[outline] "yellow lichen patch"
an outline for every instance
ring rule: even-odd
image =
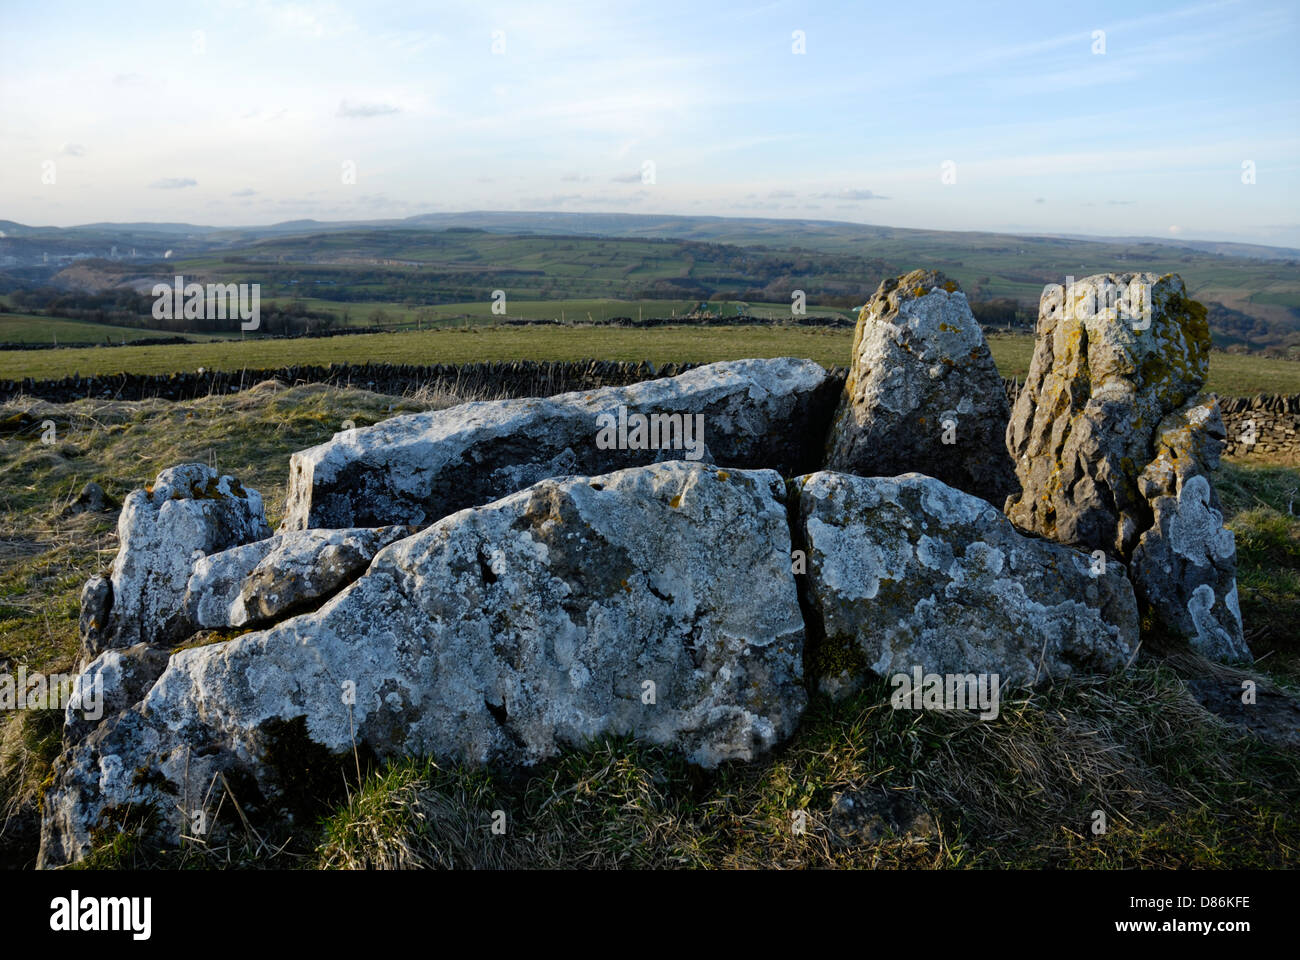
[[[718,470],[717,476],[720,481],[726,481],[730,478],[730,473],[723,470]]]
[[[670,506],[675,509],[680,507],[681,499],[682,499],[681,494],[677,494],[670,501]]]
[[[958,285],[955,281],[949,280],[943,284],[943,289],[950,293],[956,292],[958,289]]]

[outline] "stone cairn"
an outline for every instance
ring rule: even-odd
[[[304,764],[331,758],[431,756],[457,763],[530,766],[601,735],[629,735],[677,750],[703,768],[758,758],[794,733],[811,695],[846,696],[872,677],[933,674],[993,678],[994,690],[1122,669],[1137,655],[1144,612],[1192,648],[1219,659],[1245,658],[1232,574],[1233,547],[1208,478],[1223,437],[1215,404],[1200,397],[1209,342],[1202,312],[1175,277],[1101,277],[1151,301],[1146,328],[1111,317],[1078,319],[1069,299],[1045,297],[1033,367],[1013,410],[964,295],[942,274],[920,270],[885,282],[860,315],[847,379],[804,359],[742,360],[671,371],[676,375],[549,396],[474,402],[343,432],[290,458],[286,515],[272,534],[258,493],[200,463],[175,466],[126,499],[119,518],[120,549],[109,574],[86,583],[82,609],[82,669],[67,716],[64,748],[43,802],[41,865],[77,862],[124,809],[149,811],[149,841],[174,844],[237,783],[241,818],[293,818]]]

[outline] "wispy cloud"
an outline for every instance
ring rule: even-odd
[[[337,114],[339,117],[352,118],[369,118],[400,113],[400,108],[394,105],[385,103],[350,104],[346,99],[340,103]]]
[[[814,194],[815,199],[823,199],[859,202],[873,200],[886,200],[890,198],[864,189],[844,189],[834,192]]]

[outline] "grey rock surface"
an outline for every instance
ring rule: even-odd
[[[183,601],[186,617],[197,629],[235,628],[257,623],[269,623],[320,602],[360,576],[381,548],[415,531],[410,527],[394,526],[381,528],[293,531],[203,557],[193,565]]]
[[[772,468],[786,476],[817,468],[823,454],[822,443],[834,403],[834,380],[813,361],[782,358],[714,363],[671,378],[551,397],[466,403],[445,410],[395,417],[367,428],[343,432],[326,443],[295,454],[292,458],[286,515],[280,530],[398,524],[426,525],[463,508],[487,503],[548,477],[574,474],[591,475],[654,462],[685,459],[743,468]],[[703,431],[688,438],[703,441],[695,451],[687,449],[682,431],[656,420],[659,448],[631,449],[631,442],[640,439],[629,429],[627,449],[602,449],[598,444],[598,415],[618,415],[622,407],[629,422],[633,416],[686,416],[690,429],[702,421]]]
[[[1015,688],[1074,674],[1108,672],[1125,667],[1136,651],[1139,623],[1134,593],[1121,564],[1111,561],[1101,565],[1077,550],[1021,534],[996,508],[976,497],[917,473],[890,478],[865,478],[823,471],[790,482],[797,498],[797,539],[807,551],[806,604],[819,621],[818,650],[808,670],[824,692],[838,697],[856,689],[868,671],[880,676],[911,673],[915,666],[934,674],[997,674],[1002,684]]]
[[[103,723],[63,756],[45,799],[41,862],[48,867],[84,856],[94,828],[126,805],[155,808],[160,837],[174,841],[220,776],[257,784],[259,798],[244,796],[241,805],[275,811],[293,776],[271,763],[270,755],[318,750],[350,759],[354,744],[378,756],[431,755],[454,762],[532,764],[603,734],[626,734],[674,748],[704,767],[755,757],[792,734],[806,703],[802,672],[804,629],[791,567],[784,483],[774,471],[731,471],[678,461],[593,477],[548,480],[482,508],[461,511],[380,551],[363,576],[316,611],[226,642],[179,651],[139,705]],[[297,744],[284,745],[290,729],[300,730]]]
[[[1151,607],[1169,627],[1200,652],[1221,660],[1249,659],[1236,602],[1235,551],[1231,533],[1224,529],[1210,478],[1224,440],[1222,422],[1214,403],[1200,397],[1209,362],[1210,336],[1204,307],[1189,298],[1179,276],[1147,274],[1104,274],[1082,279],[1072,289],[1048,289],[1041,302],[1036,346],[1028,377],[1015,405],[1006,437],[1023,491],[1005,502],[1008,515],[1019,527],[1086,550],[1100,549],[1129,564],[1140,602]]]
[[[1158,453],[1138,479],[1139,490],[1152,506],[1153,522],[1141,535],[1130,564],[1136,588],[1164,623],[1204,657],[1225,662],[1248,661],[1252,657],[1244,638],[1235,576],[1236,558],[1234,534],[1226,528],[1217,495],[1209,479],[1218,462],[1224,431],[1216,403],[1191,404],[1166,418],[1160,425],[1157,440]]]
[[[91,658],[107,648],[120,648],[143,642],[164,646],[183,640],[191,628],[184,615],[182,602],[193,563],[203,555],[271,536],[258,492],[244,489],[234,477],[219,476],[207,465],[192,463],[162,471],[151,487],[128,494],[118,520],[119,549],[106,587],[93,579],[83,591],[82,640],[84,654]]]
[[[168,652],[141,642],[128,648],[105,650],[78,676],[65,712],[65,744],[73,744],[97,727],[102,718],[119,714],[139,702],[170,662]]]
[[[854,340],[850,370],[829,439],[828,470],[867,476],[889,476],[909,472],[924,473],[1000,506],[1018,488],[1012,463],[1006,451],[1005,436],[1010,411],[1005,389],[981,329],[957,284],[939,272],[919,270],[884,281],[860,314]]]

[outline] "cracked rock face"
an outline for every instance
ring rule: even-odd
[[[834,402],[834,380],[812,360],[783,359],[717,362],[672,378],[551,397],[468,403],[440,411],[396,417],[367,428],[341,433],[329,442],[293,455],[284,530],[396,524],[426,525],[463,508],[490,502],[550,476],[591,475],[656,462],[685,459],[743,468],[775,468],[786,476],[818,467],[822,442]],[[611,414],[617,419],[622,407],[628,416],[679,416],[677,427],[663,419],[647,425],[657,436],[657,447],[633,448],[640,440],[629,423],[623,448],[603,449],[598,443],[598,415]],[[703,435],[684,433],[702,423]],[[703,441],[692,451],[685,441]]]
[[[185,619],[181,603],[194,562],[201,556],[270,536],[259,493],[243,488],[235,478],[217,475],[209,466],[193,463],[162,471],[149,489],[134,491],[126,497],[118,522],[119,549],[109,578],[93,578],[83,590],[82,634],[84,655],[91,659],[104,649],[126,647],[143,641],[164,646],[184,639],[192,629]]]
[[[199,559],[194,565],[186,589],[184,604],[187,620],[199,629],[239,628],[250,624],[272,622],[329,596],[359,576],[381,548],[415,531],[408,527],[394,526],[375,529],[365,528],[301,531],[281,534]]]
[[[95,728],[102,717],[118,714],[139,702],[168,665],[169,657],[165,651],[143,643],[126,648],[105,650],[77,678],[65,712],[65,740],[71,745]]]
[[[1224,528],[1210,479],[1225,434],[1215,403],[1199,399],[1208,367],[1210,336],[1204,308],[1188,297],[1180,277],[1149,274],[1102,274],[1081,280],[1072,290],[1050,289],[1041,300],[1035,355],[1006,432],[1023,491],[1005,502],[1008,516],[1022,528],[1089,551],[1100,549],[1128,564],[1140,599],[1197,651],[1220,660],[1249,659],[1236,602],[1235,551],[1231,533]],[[1098,292],[1110,289],[1118,293],[1112,308]]]
[[[838,697],[859,687],[865,669],[881,677],[909,673],[918,665],[926,674],[997,674],[1004,685],[1027,686],[1048,678],[1119,670],[1131,659],[1138,643],[1139,623],[1134,593],[1121,564],[1111,561],[1101,565],[1086,553],[1022,534],[989,503],[928,477],[912,474],[891,478],[864,478],[822,471],[790,482],[797,499],[798,534],[807,550],[806,600],[824,632],[814,678],[824,692]]]
[[[1244,640],[1235,576],[1235,539],[1224,523],[1217,495],[1208,478],[1217,464],[1225,433],[1216,402],[1189,405],[1162,421],[1157,438],[1157,455],[1139,477],[1139,488],[1153,508],[1153,523],[1141,536],[1130,563],[1136,587],[1165,624],[1187,640],[1190,647],[1205,657],[1226,662],[1251,660],[1251,653]]]
[[[774,471],[729,471],[679,460],[596,477],[551,479],[484,507],[461,511],[380,551],[364,575],[318,610],[227,642],[179,651],[139,704],[106,721],[65,754],[45,800],[41,863],[52,865],[77,859],[88,851],[92,829],[128,805],[154,806],[162,839],[174,841],[219,774],[258,786],[239,798],[241,805],[272,811],[293,777],[267,759],[288,725],[296,724],[311,749],[349,756],[355,744],[377,755],[431,755],[460,762],[532,764],[601,734],[625,734],[677,748],[702,767],[757,756],[792,734],[806,703],[802,673],[804,630],[792,569],[784,484]]]
[[[1018,488],[1004,439],[1010,410],[1005,390],[982,332],[957,284],[936,271],[917,271],[884,281],[860,314],[855,335],[850,372],[830,436],[826,469],[866,476],[890,476],[907,472],[924,473],[1000,506]]]

